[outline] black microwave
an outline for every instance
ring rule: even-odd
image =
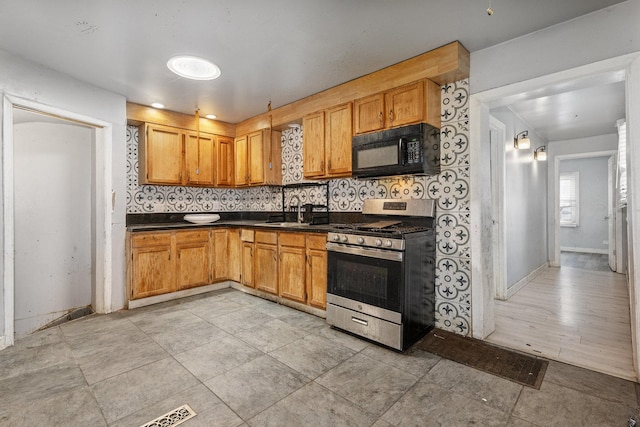
[[[440,130],[426,123],[420,123],[382,131],[354,136],[352,140],[352,173],[354,177],[378,177],[413,174],[434,175],[440,173]]]

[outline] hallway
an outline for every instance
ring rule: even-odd
[[[488,342],[630,380],[636,380],[633,368],[629,311],[629,299],[626,276],[606,271],[597,271],[565,266],[561,268],[547,268],[507,301],[495,300],[495,331],[487,338]]]

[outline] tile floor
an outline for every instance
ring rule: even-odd
[[[110,315],[94,315],[40,332],[18,341],[15,346],[0,351],[0,426],[140,426],[182,405],[189,404],[198,415],[182,426],[463,426],[565,426],[570,425],[627,426],[630,416],[638,417],[638,384],[552,361],[539,391],[484,373],[413,348],[402,355],[328,328],[324,320],[230,289]]]

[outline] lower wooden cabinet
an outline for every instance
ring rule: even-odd
[[[326,238],[326,234],[306,234],[306,252],[307,264],[306,275],[307,297],[307,303],[312,306],[317,308],[326,309],[327,273],[327,261]]]
[[[181,290],[193,287],[206,285],[211,283],[211,261],[210,257],[211,251],[210,234],[210,230],[198,230],[196,231],[179,231],[175,233],[176,245],[176,256],[177,290]]]
[[[193,230],[142,232],[130,232],[127,241],[127,251],[130,257],[128,267],[128,295],[131,300],[192,288],[226,280],[231,280],[252,288],[324,310],[326,306],[327,267],[326,234],[213,227]]]
[[[305,244],[305,233],[291,233],[281,232],[279,238],[279,243],[278,247],[279,255],[279,280],[280,296],[302,303],[306,303],[305,268],[306,261]]]
[[[175,287],[174,272],[174,265],[172,255],[172,239],[170,234],[142,233],[131,237],[131,266],[130,277],[131,299],[148,297],[174,291]]]
[[[267,292],[278,295],[278,289],[278,233],[274,232],[255,231],[255,249],[253,258],[254,266],[254,278],[255,288]]]

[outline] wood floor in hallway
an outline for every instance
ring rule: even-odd
[[[604,271],[596,271],[564,266],[560,268],[551,267],[546,269],[507,301],[495,301],[495,330],[486,340],[502,346],[630,380],[637,381],[633,368],[630,324],[629,297],[625,275]]]

